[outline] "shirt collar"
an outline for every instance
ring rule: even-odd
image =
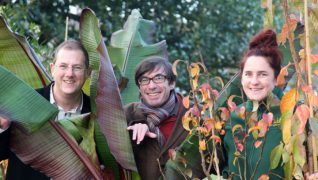
[[[53,87],[54,83],[52,83],[50,89],[50,103],[53,104],[57,106],[59,111],[64,111],[62,107],[58,106],[54,98],[53,91]],[[70,113],[78,113],[79,111],[79,114],[82,110],[83,106],[83,94],[81,91],[81,101],[80,106],[74,108],[69,111],[66,112]]]

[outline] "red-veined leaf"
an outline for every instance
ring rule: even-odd
[[[182,100],[184,107],[188,109],[190,104],[189,96],[185,96],[185,98],[184,96]]]
[[[308,106],[303,104],[301,105],[296,108],[296,112],[295,113],[298,118],[299,122],[300,120],[300,125],[298,130],[298,134],[302,134],[305,130],[305,126],[307,121],[310,116],[310,112]]]

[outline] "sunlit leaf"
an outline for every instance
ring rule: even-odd
[[[232,112],[236,109],[236,105],[233,101],[233,98],[237,96],[234,95],[231,95],[228,99],[227,104],[230,112]]]
[[[260,130],[260,127],[258,126],[254,126],[248,129],[248,134],[252,132],[252,131],[259,130]]]
[[[200,68],[198,64],[196,63],[191,63],[191,76],[192,78],[198,75],[199,75],[200,72]]]
[[[185,96],[185,98],[184,96],[182,100],[184,107],[188,109],[190,104],[189,96]]]
[[[278,165],[279,164],[282,157],[282,154],[284,150],[283,148],[283,144],[281,143],[275,147],[271,152],[270,159],[270,169],[276,169]]]
[[[175,60],[172,65],[172,69],[173,73],[177,76],[178,75],[177,72],[177,65],[178,65],[180,61],[183,61],[181,60]]]
[[[300,125],[298,130],[298,134],[302,134],[305,130],[305,126],[309,117],[310,117],[310,112],[308,106],[304,104],[301,105],[296,108],[296,112],[295,113],[298,118],[299,122],[300,120]]]
[[[200,140],[199,143],[199,149],[203,151],[206,150],[206,142],[203,138],[203,140]]]
[[[218,143],[222,143],[220,142],[222,141],[220,137],[215,135],[213,135],[209,138],[212,139],[216,142]]]
[[[284,87],[286,83],[285,78],[286,75],[287,77],[288,73],[288,69],[291,64],[289,61],[288,64],[282,68],[277,78],[276,86],[277,85],[279,87]]]
[[[294,163],[293,158],[289,158],[289,161],[285,163],[284,168],[284,172],[286,180],[287,179],[292,179],[292,173],[294,169]]]
[[[244,145],[240,143],[239,143],[237,144],[236,145],[237,148],[241,153],[244,149]]]
[[[192,79],[192,84],[194,89],[196,89],[198,86],[198,80],[199,76],[195,76],[195,77],[196,78]]]
[[[237,129],[241,129],[239,130],[243,131],[243,129],[242,125],[238,124],[237,123],[234,127],[233,125],[232,131],[233,135],[234,133]]]
[[[221,110],[221,114],[220,115],[222,120],[225,121],[228,119],[229,119],[230,113],[227,108],[223,107],[220,107],[219,110]]]
[[[183,128],[188,131],[190,131],[189,122],[190,124],[191,118],[189,115],[190,115],[190,111],[187,111],[183,117],[182,120]]]
[[[295,19],[289,19],[289,28],[286,23],[284,24],[282,30],[281,29],[281,33],[278,34],[277,39],[278,43],[281,44],[285,44],[285,43],[287,39],[288,33],[289,31],[294,32],[295,28],[296,30],[297,24],[297,20]]]
[[[282,137],[283,135],[283,141],[286,145],[287,144],[290,142],[291,134],[291,119],[289,118],[290,119],[286,119],[283,125],[283,129],[282,133],[283,131]]]
[[[269,180],[269,176],[266,174],[261,175],[258,179],[259,180]]]
[[[254,144],[255,148],[258,148],[262,143],[262,141],[261,140],[257,140],[257,142],[256,140]]]
[[[222,129],[222,124],[223,126],[224,122],[218,121],[215,123],[215,129],[220,130]]]
[[[291,111],[293,110],[295,106],[297,101],[296,102],[297,98],[296,95],[297,91],[294,87],[293,89],[289,90],[282,98],[280,106],[280,109],[282,113],[286,112]]]
[[[252,112],[256,112],[257,111],[259,106],[259,102],[257,101],[253,101],[253,107]]]

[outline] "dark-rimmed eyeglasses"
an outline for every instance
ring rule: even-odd
[[[166,80],[166,76],[161,74],[159,74],[151,78],[145,77],[138,78],[140,79],[138,81],[139,85],[147,85],[149,84],[151,80],[155,83],[157,84],[162,83]]]

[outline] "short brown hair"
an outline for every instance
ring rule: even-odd
[[[142,75],[143,75],[148,72],[151,72],[156,69],[155,68],[159,67],[163,67],[166,74],[166,77],[169,83],[170,84],[171,84],[176,81],[176,77],[173,72],[171,63],[169,63],[168,59],[158,56],[151,56],[145,59],[140,63],[138,65],[135,72],[135,82],[138,87],[139,87],[138,79],[142,77]]]
[[[79,50],[83,52],[85,59],[85,65],[87,69],[89,66],[89,58],[88,53],[84,46],[83,47],[82,43],[76,40],[71,39],[66,41],[65,41],[58,46],[55,50],[53,56],[53,63],[54,65],[56,61],[56,57],[58,53],[61,49],[74,50]]]

